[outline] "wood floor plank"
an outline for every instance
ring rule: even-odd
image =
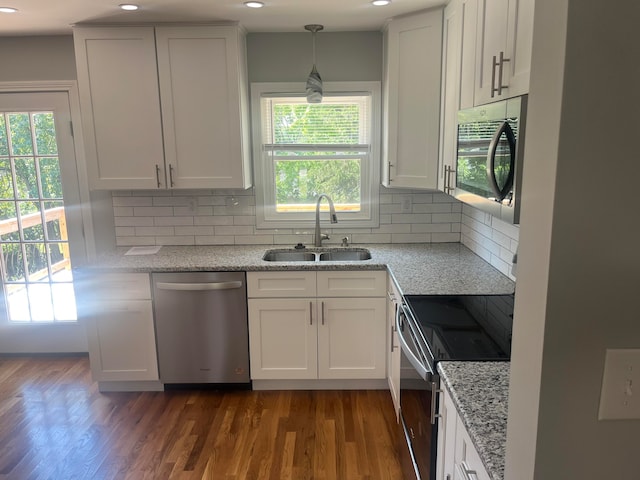
[[[100,393],[91,378],[87,357],[0,357],[0,480],[115,479],[244,480],[399,480],[404,478],[400,461],[401,428],[396,422],[389,393],[385,391],[277,391],[181,390],[162,392],[120,393]]]

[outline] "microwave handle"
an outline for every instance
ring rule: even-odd
[[[487,177],[490,185],[495,195],[498,202],[501,202],[508,194],[513,184],[515,166],[516,144],[516,139],[513,130],[507,121],[504,121],[498,130],[494,134],[491,141],[487,155]],[[498,185],[495,173],[495,165],[497,149],[499,144],[499,140],[503,133],[505,134],[509,145],[510,155],[510,161],[509,174],[506,182],[502,190]]]

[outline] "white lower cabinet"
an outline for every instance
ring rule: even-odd
[[[401,294],[392,277],[390,275],[388,279],[387,304],[387,333],[388,337],[387,344],[387,378],[396,414],[397,421],[399,420],[400,408],[400,398],[401,352],[396,325],[396,315],[402,300]]]
[[[440,394],[440,410],[438,437],[438,445],[436,471],[436,480],[491,480],[476,450],[462,421],[457,412],[456,407],[448,391],[444,387]]]
[[[149,274],[101,274],[86,278],[81,288],[84,295],[81,310],[87,331],[91,369],[95,381],[155,381],[159,379]]]
[[[365,379],[384,379],[386,374],[385,324],[386,308],[384,293],[377,286],[382,278],[383,285],[386,272],[368,272],[354,275],[350,272],[247,272],[251,376],[253,380]],[[362,297],[345,297],[338,293],[333,297],[317,297],[317,291],[326,291],[320,287],[316,288],[316,277],[318,285],[332,285],[339,293],[354,290],[361,292]],[[288,296],[286,285],[296,285]]]

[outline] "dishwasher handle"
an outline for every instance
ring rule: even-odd
[[[158,282],[155,286],[161,290],[193,291],[227,290],[241,288],[243,284],[242,281],[228,281],[226,282],[204,282],[200,283]]]

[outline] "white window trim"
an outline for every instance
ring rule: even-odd
[[[263,167],[261,103],[261,97],[266,94],[286,96],[288,94],[304,92],[306,85],[302,82],[268,82],[268,83],[251,83],[251,103],[254,177],[256,204],[256,228],[261,229],[286,228],[313,228],[315,221],[314,213],[306,213],[302,219],[299,214],[290,220],[267,218],[264,206],[274,194],[267,186],[266,172]],[[354,93],[367,93],[371,95],[371,141],[370,164],[361,178],[362,198],[364,206],[369,212],[366,218],[352,219],[338,213],[339,223],[331,226],[335,228],[370,228],[379,227],[380,146],[381,96],[380,82],[325,82],[322,87],[326,95],[333,93],[347,94]]]

